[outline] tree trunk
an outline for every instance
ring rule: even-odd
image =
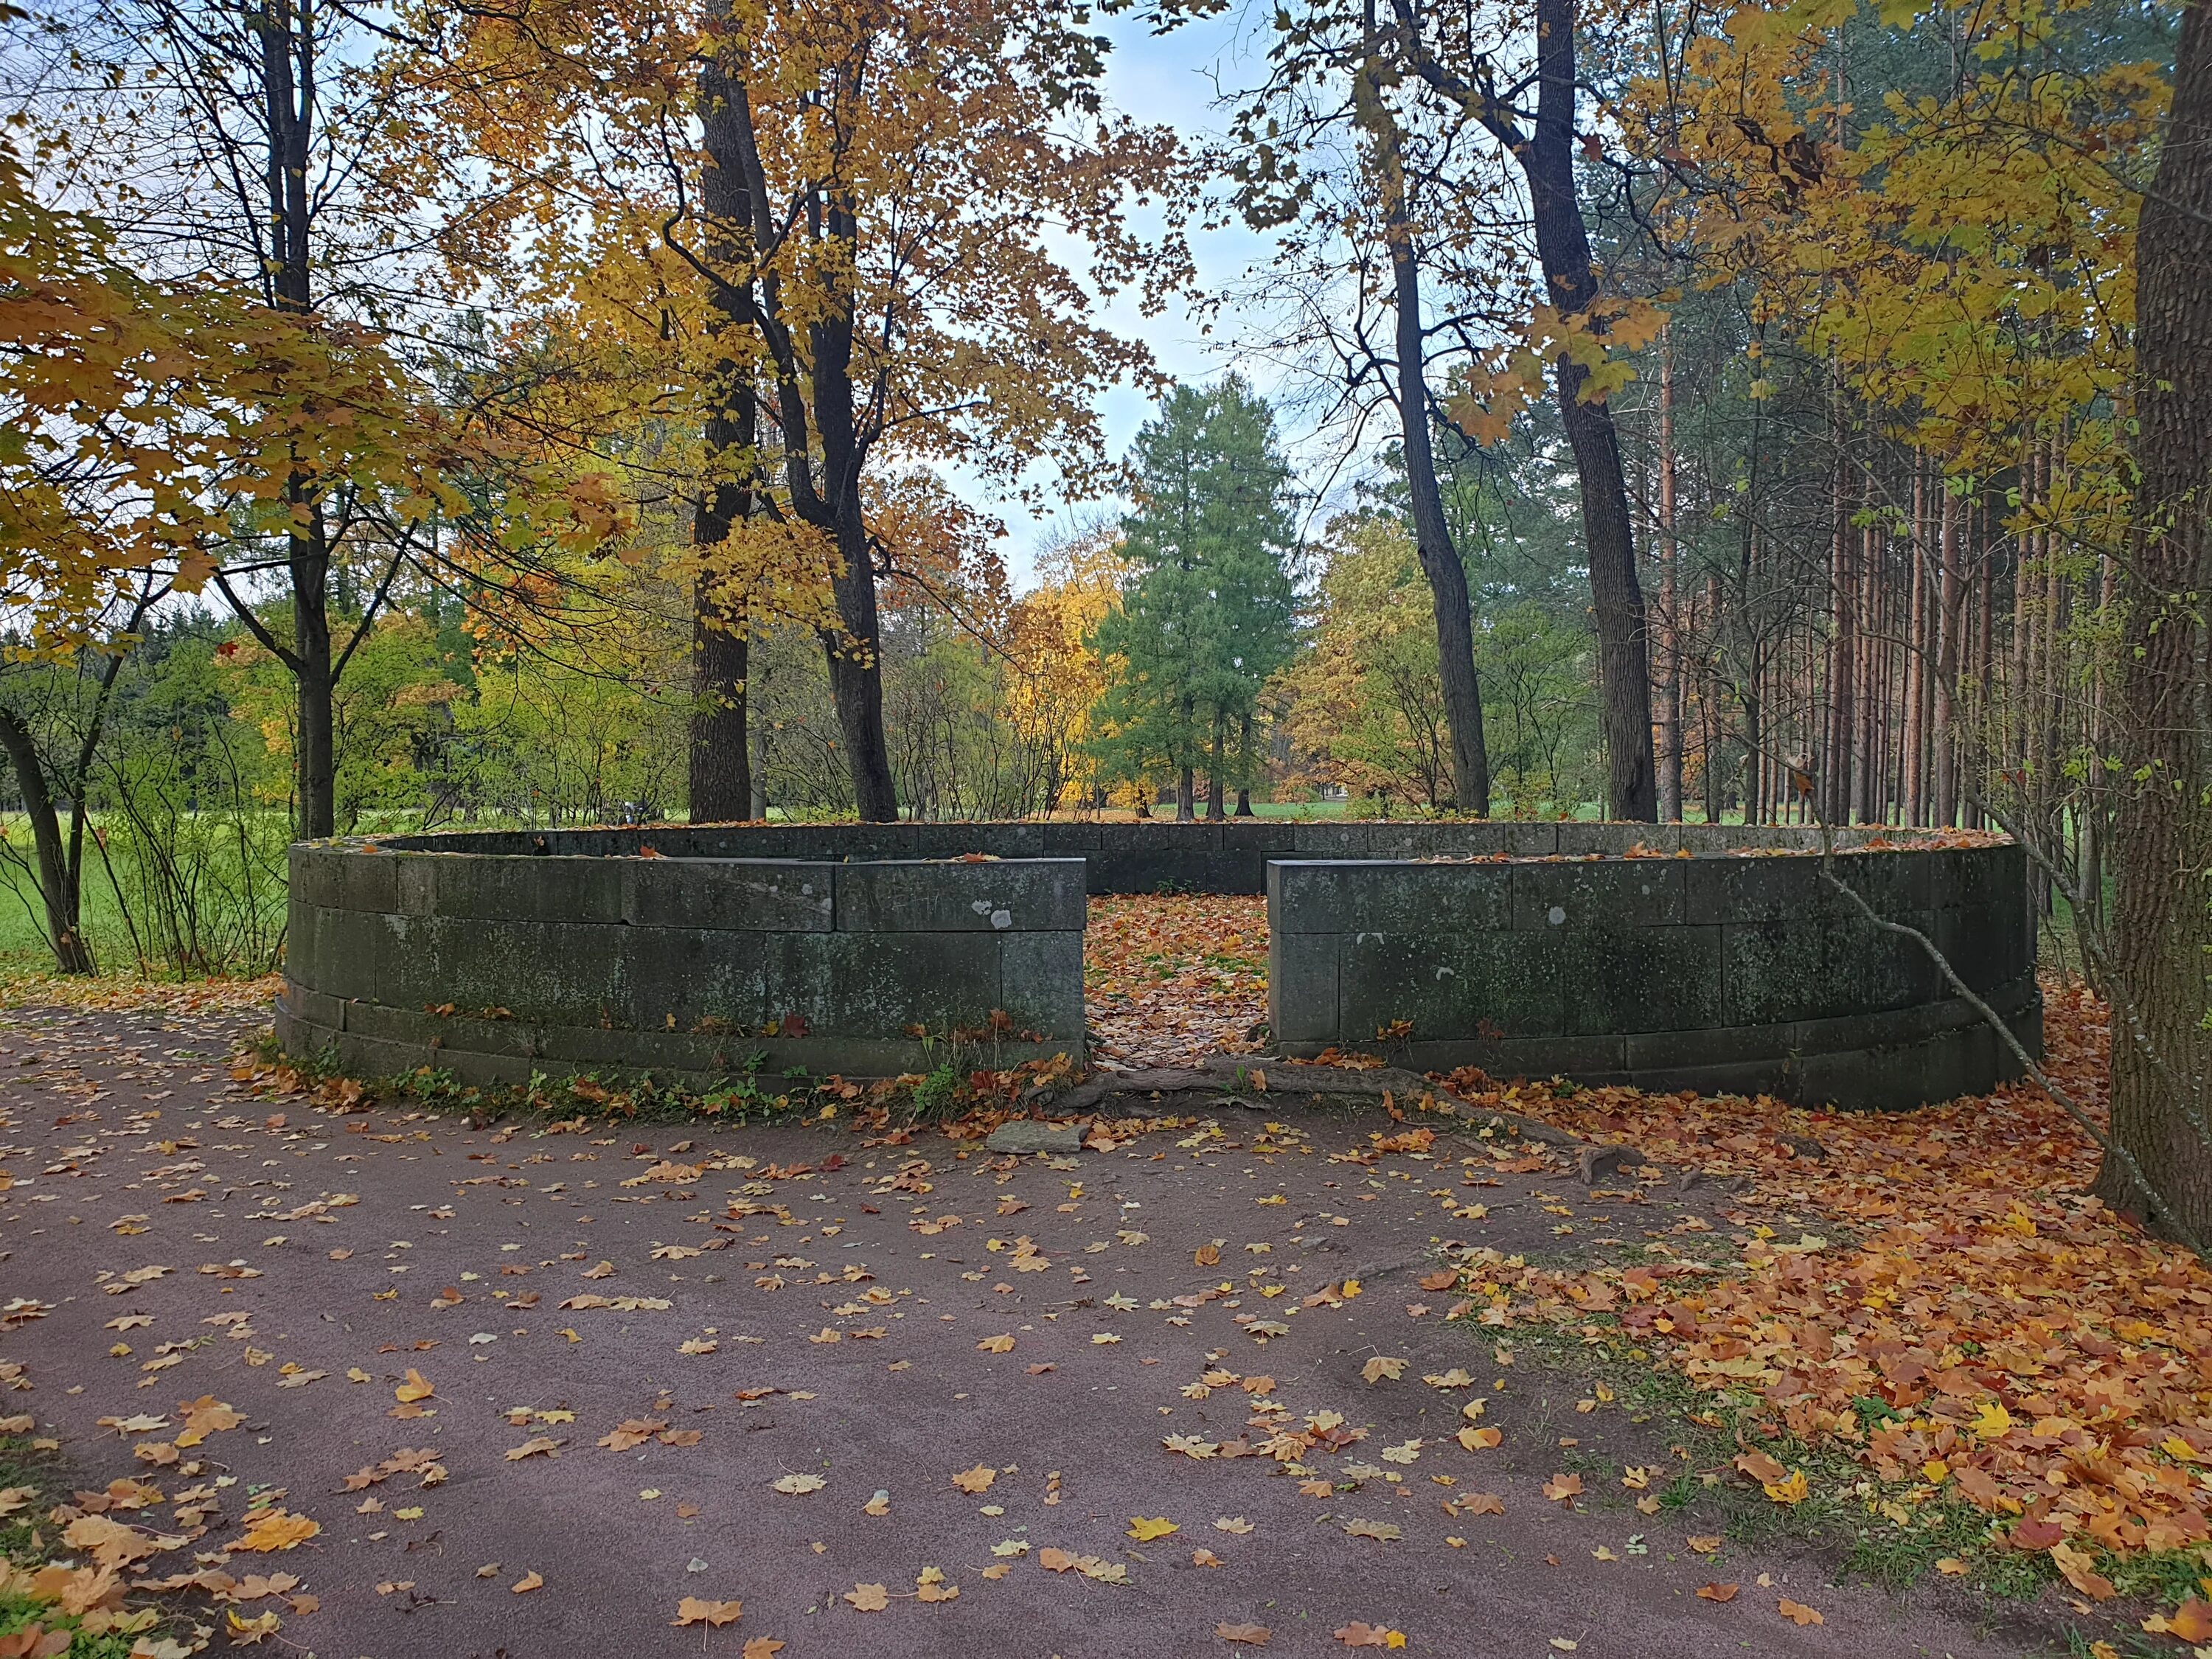
[[[882,702],[879,631],[871,557],[855,489],[849,514],[841,513],[839,543],[845,566],[832,585],[843,629],[824,641],[830,680],[859,816],[863,822],[896,822],[900,816],[889,760]]]
[[[1383,76],[1372,7],[1368,12],[1368,57],[1354,79],[1355,119],[1372,144],[1384,211],[1384,237],[1392,269],[1397,405],[1417,556],[1430,587],[1438,642],[1440,689],[1449,741],[1454,801],[1460,811],[1487,816],[1490,781],[1480,685],[1474,657],[1471,603],[1464,570],[1443,512],[1434,459],[1416,230],[1407,204],[1401,137],[1395,116],[1381,95]]]
[[[1454,800],[1459,810],[1480,817],[1487,816],[1491,787],[1479,677],[1474,657],[1470,597],[1464,568],[1445,518],[1435,468],[1425,364],[1425,340],[1420,317],[1419,272],[1411,231],[1400,206],[1389,231],[1395,291],[1395,341],[1398,357],[1398,402],[1418,558],[1430,586],[1438,641],[1441,690],[1450,742]]]
[[[701,559],[694,586],[693,702],[689,729],[689,812],[692,823],[728,822],[754,816],[746,681],[749,652],[744,600],[714,568],[713,550],[722,548],[751,514],[758,425],[757,398],[747,368],[725,356],[713,367],[713,404],[703,430],[702,494],[694,511],[692,539]],[[731,88],[718,59],[710,54],[701,65],[698,99],[704,154],[699,185],[708,257],[717,272],[740,268],[750,246],[752,217]],[[757,321],[750,278],[743,282],[717,281],[710,289],[709,335],[750,331]]]
[[[1657,810],[1645,608],[1636,571],[1632,529],[1615,425],[1606,404],[1582,400],[1588,371],[1563,355],[1557,363],[1556,385],[1562,416],[1577,463],[1599,647],[1600,684],[1609,770],[1607,815],[1614,819],[1654,821]],[[1538,103],[1534,138],[1520,155],[1529,184],[1535,239],[1550,299],[1566,315],[1587,314],[1598,293],[1574,175],[1577,53],[1575,0],[1536,0]]]
[[[1214,722],[1208,781],[1206,819],[1218,823],[1225,817],[1226,722],[1224,714],[1217,710]]]
[[[899,816],[883,716],[880,628],[872,550],[865,519],[851,400],[850,365],[851,330],[848,319],[843,325],[816,329],[815,412],[823,454],[823,489],[831,507],[838,564],[831,586],[842,627],[822,636],[859,817],[865,822],[896,822]]]
[[[33,735],[13,710],[0,709],[0,746],[6,749],[32,828],[40,885],[47,920],[48,941],[62,973],[88,975],[97,970],[82,933],[79,862],[64,846],[58,815]],[[76,826],[81,834],[71,838],[81,850],[82,800],[76,803]]]
[[[1176,821],[1179,823],[1195,822],[1195,794],[1194,769],[1187,764],[1179,769],[1176,799]]]
[[[2125,630],[2112,726],[2119,765],[2112,856],[2116,879],[2111,1134],[2147,1172],[2169,1214],[2201,1238],[2212,1233],[2212,1145],[2207,1142],[2206,1089],[2212,1078],[2212,1031],[2208,1031],[2205,964],[2212,939],[2204,878],[2212,864],[2212,775],[2203,595],[2212,589],[2212,287],[2204,278],[2212,267],[2212,14],[2200,0],[2183,7],[2169,130],[2138,222],[2134,556],[2122,564]],[[2096,1190],[2114,1206],[2140,1212],[2143,1203],[2121,1159],[2107,1157]]]
[[[1683,653],[1681,645],[1676,524],[1676,473],[1674,428],[1674,383],[1670,330],[1662,329],[1658,456],[1658,500],[1660,596],[1658,815],[1662,821],[1680,822],[1683,813],[1684,730]],[[1708,753],[1705,763],[1710,769],[1712,757]]]
[[[322,505],[317,499],[307,501],[309,525],[292,534],[289,564],[293,600],[293,644],[298,722],[296,763],[299,831],[303,840],[326,837],[336,834],[335,788],[334,673],[328,607],[329,555]],[[292,492],[296,504],[304,502],[296,482]]]

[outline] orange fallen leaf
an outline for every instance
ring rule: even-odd
[[[1809,1607],[1785,1597],[1778,1599],[1778,1610],[1781,1614],[1800,1626],[1814,1626],[1824,1625],[1824,1618],[1819,1612]]]
[[[1556,1502],[1571,1502],[1574,1498],[1582,1494],[1583,1489],[1581,1476],[1575,1472],[1556,1474],[1546,1482],[1542,1489],[1545,1498]]]
[[[2092,1600],[2100,1601],[2111,1599],[2117,1592],[2112,1581],[2094,1571],[2094,1559],[2088,1553],[2062,1541],[2051,1547],[2050,1554],[2053,1562],[2073,1587]]]
[[[997,1471],[993,1466],[979,1464],[969,1469],[957,1473],[951,1477],[952,1484],[964,1493],[977,1494],[988,1490],[994,1481]]]
[[[1217,1625],[1216,1635],[1229,1643],[1256,1646],[1264,1645],[1270,1640],[1272,1633],[1269,1628],[1253,1623],[1234,1623],[1223,1622]]]
[[[1718,1603],[1724,1603],[1734,1600],[1739,1592],[1740,1585],[1735,1583],[1709,1583],[1698,1589],[1696,1594],[1698,1598]]]
[[[1353,1621],[1334,1631],[1334,1638],[1346,1647],[1404,1648],[1406,1642],[1403,1633],[1386,1626],[1374,1626],[1361,1621]]]
[[[542,1588],[545,1582],[541,1574],[532,1570],[526,1571],[525,1575],[510,1586],[511,1593],[519,1595],[529,1593]]]
[[[741,1659],[772,1659],[775,1655],[783,1650],[787,1644],[782,1640],[762,1637],[749,1639],[743,1649]]]
[[[423,1377],[418,1370],[410,1366],[406,1371],[404,1381],[394,1389],[395,1399],[402,1404],[410,1404],[434,1396],[434,1386]]]
[[[889,1593],[885,1585],[879,1583],[859,1583],[853,1590],[844,1593],[842,1598],[860,1612],[877,1612],[884,1610],[888,1607]]]
[[[320,1524],[309,1517],[275,1508],[249,1519],[244,1536],[228,1546],[230,1549],[253,1552],[273,1552],[290,1549],[321,1533]]]
[[[741,1614],[740,1601],[716,1601],[687,1595],[680,1600],[677,1617],[670,1621],[672,1626],[679,1626],[699,1625],[718,1627],[736,1620]]]

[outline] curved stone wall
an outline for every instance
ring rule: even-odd
[[[1271,929],[1270,1021],[1284,1054],[1383,1048],[1408,1064],[1674,1089],[1768,1092],[1802,1101],[1892,1107],[1985,1090],[2017,1068],[1914,943],[1880,933],[1821,878],[1815,841],[1800,828],[1532,822],[1358,823],[1272,820],[1227,823],[744,825],[464,833],[303,843],[292,848],[291,935],[278,1033],[293,1052],[331,1051],[349,1069],[386,1075],[430,1064],[482,1084],[603,1070],[702,1081],[744,1069],[885,1076],[954,1060],[949,1034],[997,1026],[988,1055],[963,1038],[957,1062],[990,1065],[1081,1048],[1085,892],[1267,892]],[[2010,844],[1867,830],[1837,831],[1838,872],[1882,915],[1923,927],[2036,1053],[2041,1025],[2023,854]]]
[[[1826,878],[1815,853],[1478,862],[1280,861],[1269,866],[1270,1014],[1274,1039],[1285,1054],[1381,1049],[1420,1070],[1476,1066],[1499,1078],[1567,1076],[1585,1084],[1753,1094],[1857,1108],[1899,1108],[1983,1091],[2020,1073],[2015,1058],[1916,941],[1878,928]],[[1914,926],[1935,942],[1972,989],[2004,1017],[2031,1054],[2040,1051],[2041,1009],[2021,849],[1999,844],[1916,851],[1861,851],[1838,854],[1834,873],[1886,919]]]
[[[477,1085],[599,1072],[706,1083],[750,1070],[768,1086],[788,1072],[889,1076],[947,1063],[1000,1066],[1082,1048],[1083,866],[1075,860],[835,862],[647,856],[631,833],[623,855],[527,855],[478,849],[424,851],[441,838],[301,843],[291,848],[289,952],[276,1030],[289,1052],[331,1054],[349,1070],[390,1076],[428,1065]]]

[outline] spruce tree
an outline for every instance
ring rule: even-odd
[[[1291,470],[1277,449],[1272,409],[1233,374],[1212,389],[1178,388],[1139,434],[1129,458],[1137,478],[1138,507],[1122,522],[1122,550],[1132,570],[1119,611],[1101,623],[1097,647],[1121,667],[1104,703],[1103,757],[1124,775],[1139,781],[1166,772],[1176,778],[1178,819],[1194,817],[1194,777],[1202,769],[1208,781],[1208,817],[1222,817],[1229,782],[1249,783],[1252,720],[1261,687],[1289,659],[1296,645],[1296,596],[1287,562],[1296,535],[1289,505]]]

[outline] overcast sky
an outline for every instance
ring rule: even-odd
[[[1158,38],[1128,15],[1099,20],[1099,28],[1115,42],[1108,60],[1107,94],[1116,108],[1145,122],[1170,125],[1192,140],[1222,128],[1225,112],[1216,107],[1217,82],[1234,90],[1259,68],[1249,54],[1252,43],[1266,49],[1265,15],[1255,32],[1241,4],[1224,15]],[[1233,321],[1211,337],[1182,304],[1149,319],[1125,298],[1104,307],[1101,315],[1116,331],[1146,342],[1162,368],[1180,380],[1202,382],[1217,378],[1232,365]],[[1098,512],[1101,503],[1063,503],[1049,490],[1051,512],[1041,521],[1019,505],[975,498],[1005,516],[1010,531],[1006,552],[1018,588],[1030,585],[1036,550],[1072,527],[1078,514]],[[1200,290],[1218,289],[1268,256],[1270,241],[1240,227],[1193,235]],[[1119,458],[1152,410],[1149,398],[1124,385],[1109,393],[1101,405],[1112,453]],[[1247,368],[1248,377],[1264,392],[1272,391],[1269,374]]]

